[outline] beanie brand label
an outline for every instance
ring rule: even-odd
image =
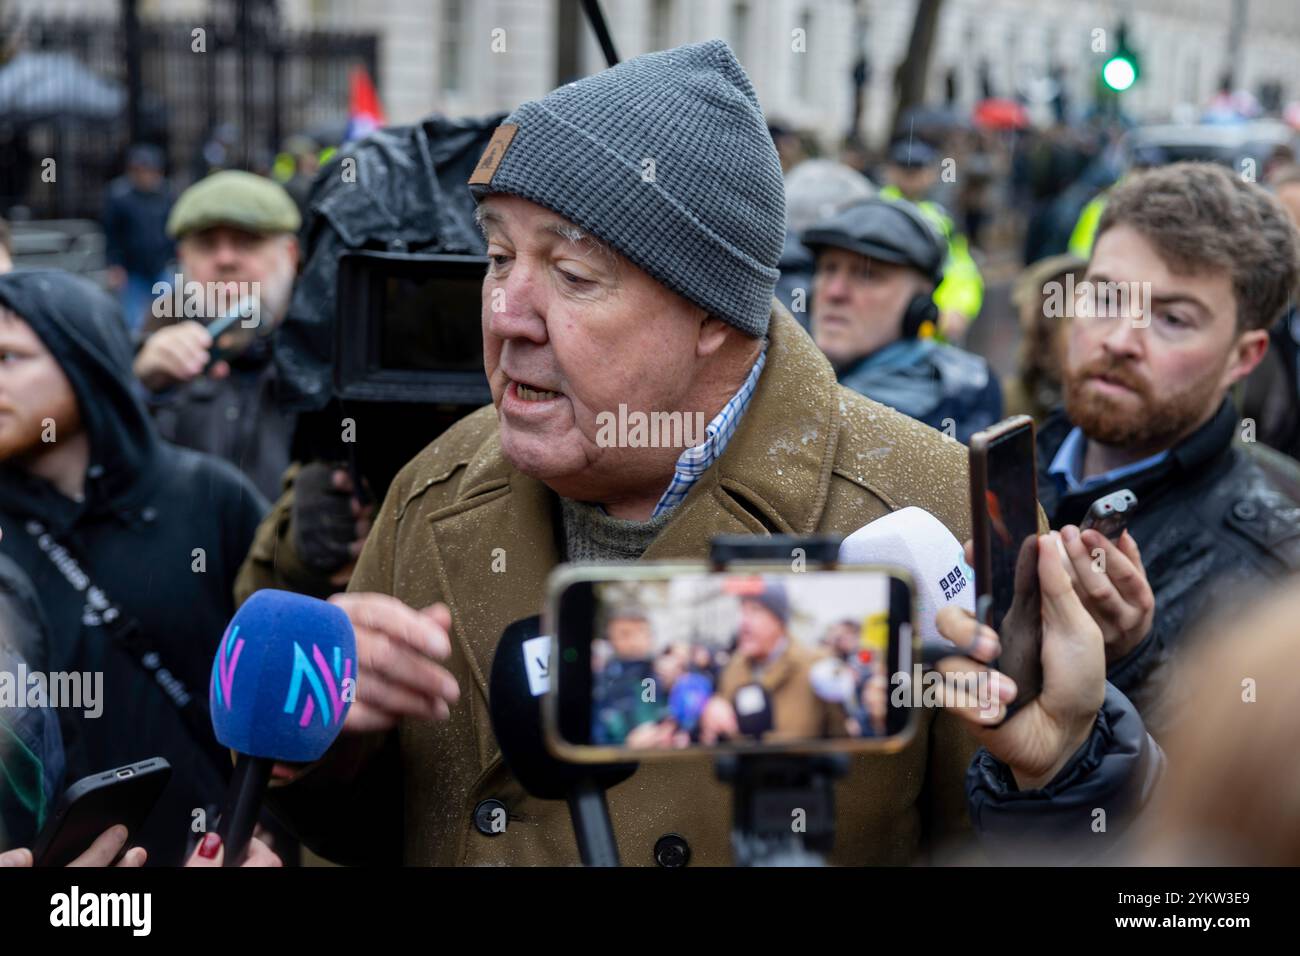
[[[479,161],[468,181],[469,185],[485,185],[489,184],[513,139],[518,129],[517,124],[502,124],[496,128]]]

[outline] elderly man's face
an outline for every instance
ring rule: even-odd
[[[737,651],[751,662],[764,663],[777,646],[785,632],[785,624],[764,605],[754,600],[742,600],[740,606],[740,623],[738,631]]]
[[[609,622],[607,629],[607,636],[618,659],[631,661],[648,659],[652,656],[653,636],[649,621],[633,618],[617,618]]]
[[[490,264],[483,286],[482,311],[485,368],[498,414],[503,453],[519,470],[541,480],[560,495],[579,500],[607,502],[632,489],[666,485],[665,467],[669,474],[682,449],[607,447],[598,442],[600,413],[618,414],[620,403],[630,411],[697,411],[687,406],[700,403],[696,379],[704,368],[704,343],[725,327],[618,255],[581,236],[572,224],[541,206],[513,196],[495,195],[483,200],[478,213],[487,238]]]
[[[833,364],[844,366],[897,340],[901,334],[903,315],[911,298],[925,289],[921,274],[905,266],[874,260],[844,249],[828,248],[818,256],[814,277],[811,329],[815,342]]]
[[[298,253],[297,239],[291,234],[264,235],[228,226],[216,226],[183,236],[178,245],[178,260],[185,280],[204,284],[227,284],[231,302],[238,293],[238,283],[257,283],[261,321],[271,323],[278,322],[286,313],[296,273]]]

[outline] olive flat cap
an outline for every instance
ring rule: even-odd
[[[260,234],[295,233],[301,225],[301,217],[293,200],[280,185],[264,177],[243,171],[225,170],[213,174],[192,185],[181,194],[171,210],[166,227],[167,236],[175,239],[196,231],[220,225],[229,226]]]

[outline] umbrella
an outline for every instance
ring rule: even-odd
[[[974,109],[973,118],[977,125],[985,129],[1002,130],[1024,129],[1030,125],[1028,114],[1021,104],[1013,100],[998,98],[992,98],[981,101]]]
[[[125,107],[126,97],[120,86],[97,75],[68,52],[21,52],[0,70],[0,115],[14,122],[35,122],[52,119],[111,120],[119,116]]]

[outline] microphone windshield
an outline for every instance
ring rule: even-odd
[[[551,638],[540,635],[540,617],[535,616],[511,623],[504,631],[496,649],[490,676],[489,701],[493,730],[505,762],[513,776],[528,793],[540,799],[555,800],[566,799],[580,782],[593,781],[607,789],[625,780],[636,768],[636,764],[573,764],[560,760],[547,749],[542,724],[540,701],[548,689],[551,676]]]
[[[923,642],[943,641],[935,626],[935,617],[940,609],[952,603],[973,613],[975,609],[974,572],[965,562],[961,543],[935,516],[918,507],[907,507],[883,516],[852,533],[841,544],[839,557],[840,563],[894,565],[907,570],[914,580],[917,616],[913,625]]]
[[[312,762],[322,757],[339,733],[356,689],[356,647],[352,625],[343,610],[322,600],[285,591],[266,589],[255,592],[232,618],[216,652],[210,681],[209,708],[218,742],[242,754],[288,762]]]

